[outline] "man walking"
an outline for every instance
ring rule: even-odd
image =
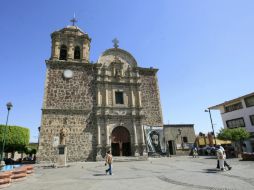
[[[217,169],[221,169],[223,170],[225,169],[225,165],[228,169],[229,170],[233,169],[232,168],[226,161],[226,157],[225,150],[221,145],[217,145],[218,150],[217,151],[217,159],[218,157],[217,162]],[[222,164],[223,162],[223,166],[220,165],[220,163]],[[219,159],[221,158],[224,160]]]
[[[112,174],[112,159],[113,161],[112,157],[112,153],[111,155],[110,151],[107,151],[105,159],[105,167],[108,163],[109,168],[106,170],[106,175],[107,175],[108,171],[111,176]]]

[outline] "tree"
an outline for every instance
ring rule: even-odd
[[[228,129],[221,129],[218,134],[218,136],[217,134],[218,139],[226,140],[230,140],[236,143],[238,143],[238,145],[241,145],[243,141],[250,138],[250,133],[248,132],[243,128],[238,128],[230,129],[226,128]],[[243,147],[239,146],[240,147],[240,151],[242,152],[242,148]]]
[[[25,146],[29,144],[30,134],[30,130],[27,128],[22,127],[18,126],[10,126],[0,125],[0,144],[2,148],[2,145],[4,137],[4,132],[5,134],[5,152],[23,151],[25,147]]]

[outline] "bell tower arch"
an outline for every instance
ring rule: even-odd
[[[79,27],[75,26],[73,21],[73,26],[68,26],[60,30],[56,31],[51,34],[52,46],[51,51],[51,55],[50,60],[56,61],[54,60],[67,61],[72,61],[76,62],[89,63],[90,49],[90,45],[91,39],[88,35],[88,34],[82,31]]]

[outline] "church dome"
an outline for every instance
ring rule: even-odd
[[[137,63],[134,57],[128,52],[122,49],[118,48],[110,48],[103,52],[101,56],[99,57],[98,62],[100,64],[102,64],[102,66],[109,67],[111,63],[116,61],[116,60],[121,62],[122,64],[123,62],[124,70],[128,68],[128,67],[132,68],[137,67]]]

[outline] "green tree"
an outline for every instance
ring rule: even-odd
[[[18,126],[10,126],[0,125],[0,144],[2,148],[2,145],[4,137],[4,132],[5,134],[5,152],[24,151],[25,146],[29,144],[30,134],[30,130],[27,128],[22,127]]]
[[[218,139],[226,140],[230,140],[237,144],[238,144],[239,147],[241,152],[242,152],[242,146],[241,146],[244,140],[249,139],[250,137],[250,133],[248,132],[243,128],[238,128],[230,129],[226,128],[228,129],[221,129],[218,134],[218,136],[217,134]]]

